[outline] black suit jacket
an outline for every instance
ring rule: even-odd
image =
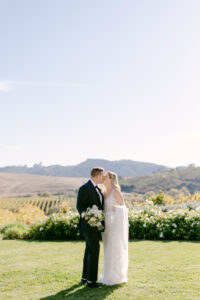
[[[86,220],[81,217],[81,213],[85,211],[88,207],[92,208],[93,205],[95,205],[99,208],[97,209],[103,210],[104,208],[104,197],[102,193],[100,192],[102,196],[102,203],[101,203],[99,195],[96,189],[90,180],[89,181],[80,187],[78,192],[77,203],[77,209],[80,215],[80,227],[83,232],[87,231],[88,230],[99,230],[96,228],[91,227],[87,222]],[[105,226],[104,222],[103,225]]]

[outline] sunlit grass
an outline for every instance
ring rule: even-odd
[[[180,242],[174,241],[170,242],[164,241],[134,241],[129,243],[129,280],[127,284],[120,285],[112,287],[104,287],[99,290],[85,288],[79,284],[81,273],[84,242],[48,242],[26,241],[6,241],[2,240],[0,244],[0,300],[12,299],[16,300],[31,299],[93,299],[97,300],[104,299],[165,299],[200,299],[199,279],[200,277],[200,242]],[[102,243],[101,250],[99,273],[102,269],[103,258]]]

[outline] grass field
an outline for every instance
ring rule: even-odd
[[[183,300],[192,299],[200,299],[200,242],[134,241],[129,243],[129,279],[128,283],[111,287],[104,287],[101,289],[88,289],[79,284],[82,265],[82,258],[84,247],[84,242],[48,242],[26,241],[6,241],[4,240],[0,242],[0,299],[29,300],[43,299],[44,300],[67,299],[81,300],[92,299],[96,300],[111,299],[139,299],[143,300],[150,299],[178,299]],[[99,274],[102,269],[103,259],[102,243],[101,246],[100,267]]]

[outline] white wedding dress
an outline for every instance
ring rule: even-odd
[[[103,243],[104,251],[104,261],[103,270],[99,282],[108,285],[113,285],[122,283],[127,282],[128,260],[128,234],[129,230],[128,219],[128,208],[124,205],[118,205],[113,195],[114,191],[113,189],[112,191],[106,199],[104,207],[105,219],[105,230],[102,234]]]

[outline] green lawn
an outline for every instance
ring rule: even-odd
[[[127,284],[119,285],[112,287],[104,287],[101,289],[89,289],[79,284],[81,273],[84,242],[47,242],[25,241],[0,241],[0,300],[9,299],[19,300],[28,299],[44,299],[48,300],[61,299],[79,299],[83,300],[90,299],[96,300],[111,299],[139,299],[143,300],[150,299],[178,299],[183,300],[192,299],[200,299],[200,242],[156,241],[133,241],[129,243],[129,280]],[[103,257],[102,244],[101,244],[100,271],[102,270]]]

